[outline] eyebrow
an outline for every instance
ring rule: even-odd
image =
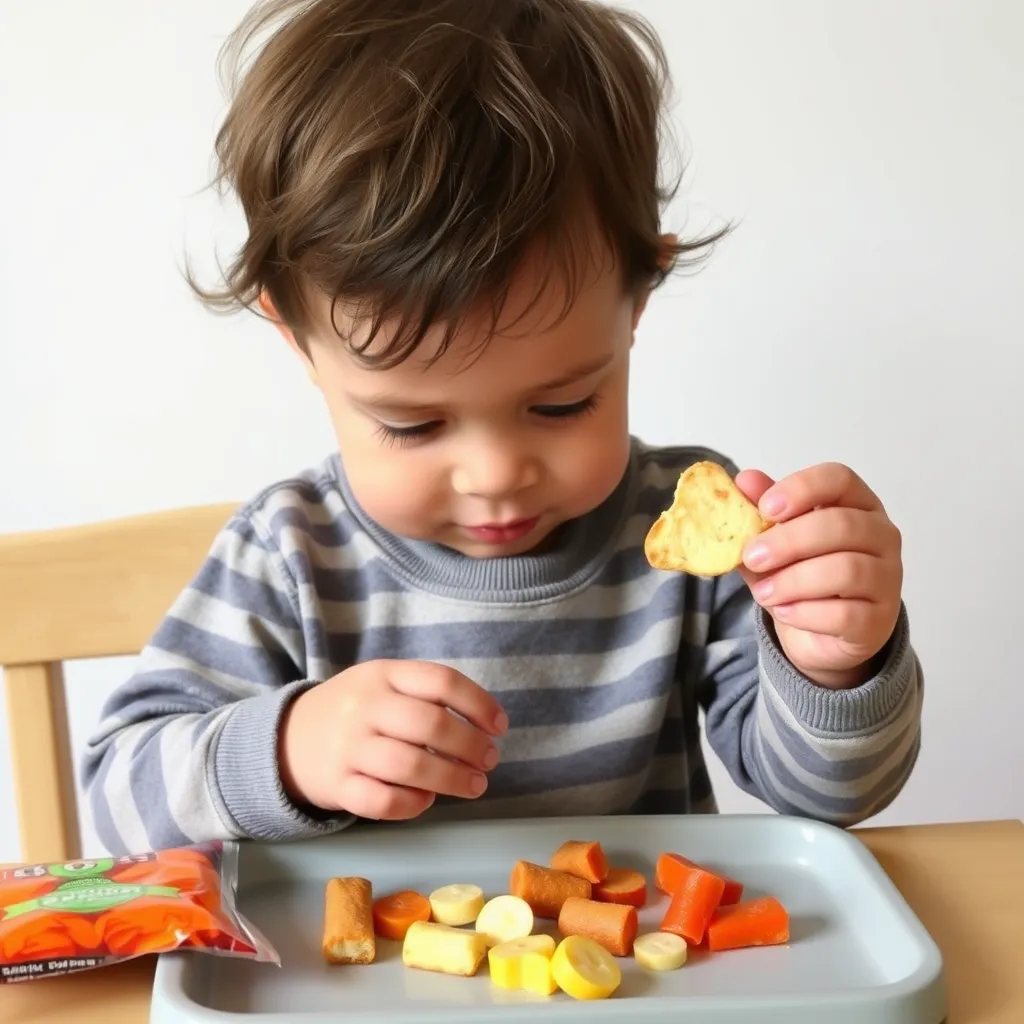
[[[418,413],[436,412],[438,408],[436,403],[405,402],[388,392],[365,396],[349,395],[350,399],[360,406],[388,412],[413,414]],[[534,390],[538,392],[553,391],[568,386],[593,375],[606,368],[614,359],[614,352],[580,365],[541,385]]]

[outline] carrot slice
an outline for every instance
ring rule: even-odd
[[[570,897],[563,903],[558,919],[558,927],[563,936],[575,935],[589,938],[597,942],[615,956],[628,956],[638,929],[638,917],[635,907],[613,903],[605,903],[577,897]]]
[[[589,899],[592,893],[592,883],[569,873],[551,869],[520,859],[514,865],[510,875],[509,893],[519,897],[529,904],[535,916],[557,920],[564,901],[573,896]]]
[[[584,841],[570,840],[563,843],[556,851],[550,860],[550,869],[567,872],[593,883],[603,882],[608,872],[608,863],[600,843],[595,841]]]
[[[725,905],[734,904],[742,900],[743,884],[721,873],[704,867],[676,853],[664,852],[659,855],[656,867],[655,884],[658,889],[671,897],[684,883],[688,874],[693,870],[697,870],[716,875],[724,881],[724,889],[720,904]]]
[[[659,930],[675,933],[695,945],[700,943],[715,910],[719,907],[725,884],[721,877],[697,868],[688,871],[681,885],[672,896]]]
[[[623,904],[639,908],[645,906],[647,895],[647,884],[645,876],[641,872],[630,869],[610,867],[604,880],[593,887],[592,898],[602,902]]]
[[[406,933],[415,921],[430,921],[431,911],[429,901],[424,895],[412,890],[402,890],[380,897],[373,903],[372,912],[375,933],[381,937],[403,941]]]
[[[708,946],[711,951],[717,951],[755,946],[785,944],[790,940],[789,914],[777,898],[766,896],[731,905],[718,907],[707,928]]]

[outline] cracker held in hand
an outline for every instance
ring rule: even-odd
[[[755,505],[744,496],[726,470],[715,462],[701,461],[690,466],[680,476],[671,506],[663,512],[647,534],[644,547],[646,557],[653,568],[709,577],[721,575],[733,570],[741,564],[744,547],[753,537],[767,529],[770,523],[762,517]]]

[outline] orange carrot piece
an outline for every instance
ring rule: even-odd
[[[601,883],[608,873],[608,863],[600,843],[595,841],[586,841],[568,840],[559,847],[551,858],[550,869],[563,871],[585,879],[592,883]]]
[[[641,872],[630,869],[610,867],[604,880],[593,887],[592,898],[602,902],[622,904],[640,908],[645,905],[647,897],[647,884],[645,876]]]
[[[431,916],[429,900],[420,893],[410,890],[403,890],[386,895],[375,900],[372,907],[374,930],[379,937],[403,941],[410,926],[417,921],[429,921]]]
[[[790,939],[789,914],[776,897],[766,896],[718,908],[707,928],[708,944],[710,951],[717,951],[755,946],[786,944]]]
[[[673,894],[660,926],[660,930],[676,933],[690,943],[696,945],[702,941],[707,927],[715,911],[719,907],[725,884],[721,877],[699,869],[689,870],[681,886]]]
[[[563,904],[558,919],[558,927],[563,936],[583,936],[594,940],[615,956],[629,956],[638,928],[638,917],[635,907],[614,903],[607,903],[570,896]]]
[[[694,870],[715,874],[723,880],[725,886],[720,903],[726,905],[738,903],[742,898],[743,884],[721,873],[702,866],[676,853],[664,852],[659,855],[656,867],[655,884],[658,889],[671,897],[684,883],[688,874]]]
[[[569,873],[551,869],[520,859],[514,865],[510,876],[509,893],[519,897],[529,904],[535,916],[557,920],[565,900],[574,896],[589,900],[592,890],[591,882]]]

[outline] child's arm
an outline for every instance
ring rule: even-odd
[[[919,750],[923,676],[910,642],[906,612],[903,607],[894,634],[880,656],[876,675],[855,688],[834,691],[810,682],[794,669],[775,640],[770,617],[756,605],[738,572],[716,580],[716,597],[706,646],[697,653],[694,673],[705,712],[707,738],[737,784],[778,811],[850,826],[880,811],[893,800],[909,777]]]
[[[277,742],[279,720],[290,700],[313,684],[306,680],[306,643],[291,575],[273,539],[258,532],[249,519],[238,516],[223,529],[193,583],[181,594],[141,655],[131,678],[107,701],[98,730],[90,739],[83,765],[83,778],[99,839],[113,852],[139,851],[214,838],[252,837],[281,839],[335,830],[350,821],[349,815],[313,815],[295,805],[284,792],[278,769]]]

